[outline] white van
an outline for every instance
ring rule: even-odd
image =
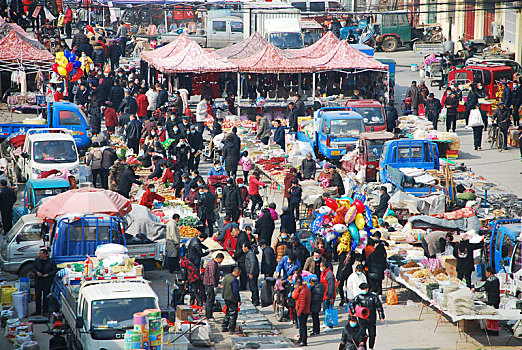
[[[344,10],[340,3],[341,2],[329,0],[299,0],[297,1],[291,1],[291,5],[297,8],[303,12],[317,12],[334,11],[332,12],[338,11],[342,11]]]

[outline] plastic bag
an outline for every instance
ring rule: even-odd
[[[325,311],[325,322],[326,326],[331,327],[338,326],[338,311],[332,307]]]
[[[394,288],[390,288],[386,293],[386,300],[388,305],[397,305],[398,303],[398,297],[396,291],[395,292]]]

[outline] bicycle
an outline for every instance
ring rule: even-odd
[[[496,145],[498,151],[501,152],[504,150],[505,145],[505,141],[504,134],[499,127],[498,124],[494,123],[491,127],[488,132],[488,142],[491,142],[491,148],[495,148]]]

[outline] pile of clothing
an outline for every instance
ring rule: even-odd
[[[463,288],[458,290],[447,295],[447,309],[450,314],[457,315],[475,315],[476,313],[473,300],[473,294],[469,288]]]

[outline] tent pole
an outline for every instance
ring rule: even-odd
[[[390,73],[388,69],[387,74],[387,85],[385,94],[385,98],[389,103],[389,99],[390,95],[389,96],[390,88]]]
[[[237,110],[237,114],[240,118],[240,109],[241,91],[241,76],[240,72],[237,72]]]
[[[316,91],[316,74],[314,71],[312,74],[312,99],[315,99]]]
[[[302,73],[298,73],[298,94],[301,95],[302,93]]]

